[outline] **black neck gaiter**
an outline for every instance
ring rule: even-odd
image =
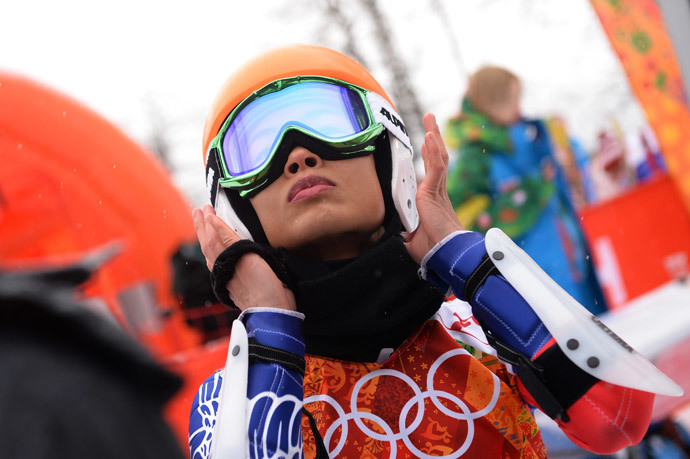
[[[296,279],[295,292],[298,310],[306,315],[303,328],[306,340],[306,352],[313,355],[359,362],[376,361],[382,348],[397,348],[417,328],[437,311],[443,300],[443,294],[429,283],[419,278],[417,272],[418,266],[409,255],[400,237],[391,237],[373,247],[361,256],[351,260],[325,263],[301,257],[281,250],[281,255],[291,276]]]

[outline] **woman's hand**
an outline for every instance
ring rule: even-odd
[[[296,304],[294,294],[283,284],[265,261],[258,255],[254,253],[247,253],[241,257],[235,268],[234,275],[227,285],[230,297],[235,304],[242,310],[252,307],[271,307],[292,310],[296,310]],[[192,213],[195,228],[208,268],[212,270],[216,259],[221,252],[231,245],[240,240],[236,233],[219,217],[215,214],[214,209],[209,205],[205,205],[203,211],[195,208]]]
[[[426,113],[423,119],[426,134],[421,150],[426,176],[417,189],[416,202],[420,218],[419,227],[412,234],[406,234],[406,247],[411,256],[417,263],[421,263],[424,256],[442,239],[453,232],[463,228],[456,215],[449,198],[446,186],[449,157],[434,114]]]

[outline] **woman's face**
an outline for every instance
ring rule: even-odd
[[[270,244],[274,247],[284,247],[289,250],[299,251],[324,260],[349,258],[358,256],[371,245],[372,237],[382,226],[385,213],[384,200],[376,172],[373,155],[335,161],[324,160],[304,147],[297,147],[292,150],[284,167],[282,175],[250,200],[258,216]]]

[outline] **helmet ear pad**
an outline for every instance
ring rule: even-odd
[[[269,246],[270,245],[264,231],[259,219],[249,199],[245,197],[241,197],[238,191],[227,188],[221,188],[223,194],[224,193],[235,215],[244,225],[249,232],[253,241]]]
[[[374,157],[376,172],[378,177],[385,205],[384,228],[386,236],[399,234],[403,229],[402,222],[395,207],[391,185],[392,181],[393,167],[389,135],[389,131],[385,130],[376,140]]]
[[[206,172],[206,179],[210,202],[217,215],[226,222],[241,239],[248,239],[268,244],[267,239],[258,218],[249,200],[241,197],[238,191],[220,186],[219,179],[220,175],[220,168],[218,160],[218,150],[213,148],[207,153]]]

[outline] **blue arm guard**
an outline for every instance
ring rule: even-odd
[[[512,363],[521,381],[543,410],[552,417],[568,418],[564,411],[599,380],[626,387],[668,395],[681,395],[682,389],[632,348],[556,284],[531,258],[498,229],[490,229],[486,238],[479,234],[465,231],[451,234],[433,248],[423,260],[420,274],[445,291],[454,292],[457,297],[470,303],[475,316],[483,326],[492,345],[503,360]],[[557,343],[535,357],[553,337]],[[491,247],[491,254],[487,254],[487,246]]]
[[[488,273],[484,279],[479,279],[478,288],[471,290],[472,298],[466,298],[466,288],[470,279],[487,255],[483,235],[473,232],[457,232],[448,236],[429,252],[422,262],[422,275],[444,292],[452,292],[460,299],[466,301],[472,305],[474,315],[484,327],[503,343],[531,359],[551,339],[551,335],[530,306],[501,274],[496,271]]]
[[[278,362],[283,360],[270,361],[270,354],[259,359],[252,358],[252,349],[269,348],[274,352],[280,353],[284,352],[298,359],[303,359],[305,347],[301,329],[303,315],[297,313],[274,309],[258,308],[248,310],[239,317],[245,324],[250,344],[247,394],[248,404],[246,413],[237,413],[238,422],[232,422],[233,428],[246,428],[248,437],[248,457],[253,458],[280,456],[285,457],[302,457],[301,415],[303,395],[303,373],[295,366],[286,366]],[[218,415],[220,391],[223,377],[229,378],[233,375],[224,375],[219,371],[210,376],[201,386],[193,402],[190,418],[189,435],[190,450],[192,459],[207,459],[210,453],[214,426]]]

